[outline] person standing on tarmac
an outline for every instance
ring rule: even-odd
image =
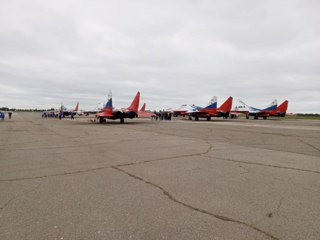
[[[70,114],[71,120],[74,120],[74,113],[72,113]]]
[[[10,110],[8,113],[9,118],[10,120],[12,116],[12,112]]]

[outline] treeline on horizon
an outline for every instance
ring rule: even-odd
[[[12,111],[27,112],[39,112],[48,111],[52,111],[56,110],[54,108],[46,109],[22,109],[14,108],[2,107],[1,106],[0,111]]]

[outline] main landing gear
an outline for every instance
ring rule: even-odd
[[[98,117],[97,119],[101,125],[102,124],[106,122],[106,120],[102,117]]]

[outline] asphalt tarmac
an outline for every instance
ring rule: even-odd
[[[238,239],[320,239],[320,120],[240,120],[190,121],[186,120],[154,121],[147,119],[126,120],[125,124],[110,120],[105,124],[92,123],[89,118],[63,119],[42,119],[39,113],[13,113],[13,119],[0,122],[0,240],[31,239],[171,239]]]

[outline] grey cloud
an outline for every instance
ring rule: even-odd
[[[141,90],[141,101],[147,102],[148,108],[161,109],[179,105],[185,103],[206,104],[213,95],[217,95],[219,104],[230,95],[262,108],[276,98],[280,101],[289,99],[289,111],[298,112],[319,112],[320,88],[319,80],[320,44],[318,25],[320,18],[318,11],[320,4],[316,1],[158,1],[55,1],[51,2],[31,1],[9,1],[0,2],[0,86],[2,90],[0,97],[0,104],[15,107],[57,107],[62,100],[67,106],[73,106],[77,100],[82,108],[88,108],[105,98],[110,88],[113,92],[114,104],[119,107],[128,105],[137,91]]]

